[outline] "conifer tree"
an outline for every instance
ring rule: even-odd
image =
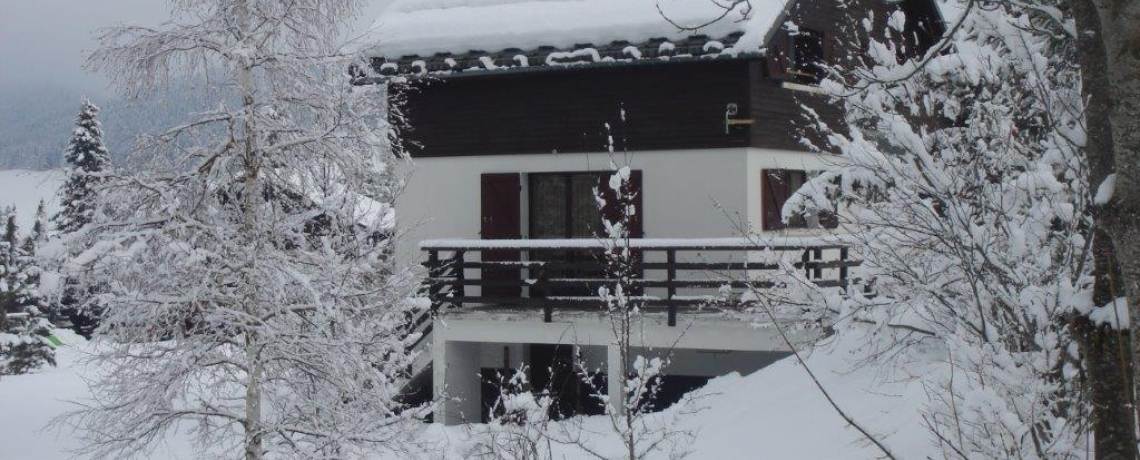
[[[46,207],[44,201],[40,200],[37,209],[36,218],[31,232],[24,241],[24,249],[31,255],[35,255],[39,247],[48,240],[48,225],[46,219]]]
[[[91,222],[94,209],[96,186],[112,170],[108,152],[103,143],[103,130],[97,119],[101,110],[88,99],[84,99],[77,120],[77,125],[65,153],[65,169],[68,176],[61,193],[61,211],[52,218],[56,230],[63,235],[75,233]],[[94,302],[94,295],[99,286],[81,286],[70,276],[64,282],[64,289],[55,313],[68,318],[75,332],[89,338],[98,326],[104,307]],[[32,230],[36,238],[45,239],[47,226],[40,226],[37,218],[37,229]]]
[[[0,374],[23,374],[48,364],[55,365],[54,352],[48,339],[51,333],[50,323],[42,316],[43,298],[38,290],[40,272],[34,258],[19,244],[15,212],[7,213],[4,237],[0,244]]]
[[[110,171],[110,160],[108,152],[104,145],[102,128],[97,118],[100,111],[90,100],[84,99],[77,120],[77,125],[65,153],[65,167],[67,174],[67,179],[62,192],[62,209],[54,218],[56,228],[62,233],[73,233],[91,221],[94,188],[101,175]]]

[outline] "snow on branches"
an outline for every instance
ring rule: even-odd
[[[94,219],[74,239],[72,266],[83,286],[94,287],[106,313],[96,335],[103,342],[92,360],[108,369],[93,384],[94,401],[66,419],[82,428],[84,451],[96,458],[144,457],[166,431],[187,428],[197,437],[203,453],[225,458],[364,458],[380,450],[407,450],[411,445],[396,438],[419,413],[397,403],[403,372],[411,364],[403,315],[416,285],[389,257],[395,231],[391,204],[400,184],[392,168],[401,155],[386,135],[387,108],[382,88],[354,86],[347,71],[355,58],[338,43],[343,25],[359,7],[359,1],[173,0],[174,20],[159,29],[123,27],[106,30],[88,65],[107,72],[128,95],[141,95],[176,78],[199,78],[218,100],[214,106],[163,132],[142,137],[133,155],[146,166],[129,174],[108,174],[100,185]]]
[[[54,351],[48,339],[51,334],[51,325],[43,315],[45,303],[39,288],[41,272],[34,255],[36,240],[30,236],[23,244],[19,241],[14,210],[1,213],[4,223],[4,233],[0,245],[0,374],[23,374],[37,369],[45,365],[54,365]]]
[[[1032,8],[999,6],[971,11],[950,29],[949,46],[936,48],[924,59],[902,62],[890,36],[900,34],[904,19],[891,17],[883,40],[869,42],[869,58],[849,74],[837,70],[822,86],[847,109],[844,129],[817,124],[841,159],[839,168],[809,182],[804,188],[828,192],[797,195],[787,203],[785,214],[831,208],[838,203],[847,210],[843,229],[855,235],[854,253],[865,261],[861,275],[872,282],[874,297],[853,295],[827,309],[839,329],[869,327],[878,332],[868,348],[869,357],[899,356],[898,351],[933,353],[948,364],[948,372],[924,376],[933,396],[924,418],[950,458],[1084,458],[1086,406],[1080,401],[1075,376],[1081,370],[1068,324],[1071,314],[1091,309],[1088,215],[1091,195],[1080,150],[1084,141],[1079,73],[1075,65],[1072,20],[1045,3]]]
[[[100,110],[89,100],[85,99],[81,106],[75,129],[64,154],[64,167],[67,174],[67,181],[63,186],[60,211],[54,218],[56,229],[63,233],[74,232],[91,221],[94,201],[94,189],[101,174],[110,172],[110,158],[103,141],[103,133],[101,125],[97,118]]]

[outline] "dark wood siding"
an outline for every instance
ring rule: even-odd
[[[795,150],[812,150],[801,142],[806,139],[817,148],[828,150],[828,146],[808,121],[802,107],[812,108],[828,126],[843,130],[843,113],[825,97],[810,92],[789,90],[783,87],[784,81],[790,81],[791,77],[785,70],[792,64],[789,59],[792,41],[788,36],[789,32],[782,27],[774,31],[766,60],[753,62],[750,67],[751,80],[750,103],[754,120],[751,131],[751,146]],[[800,0],[793,5],[786,19],[801,28],[823,32],[824,60],[830,65],[850,66],[852,60],[865,56],[862,48],[869,39],[883,40],[887,19],[895,10],[902,9],[908,13],[908,36],[914,35],[916,42],[908,50],[909,57],[922,54],[933,44],[930,38],[932,33],[940,33],[941,27],[931,0],[904,0],[898,4],[880,0],[855,0],[845,3],[826,0]],[[874,18],[872,25],[873,36],[869,37],[861,22],[868,17]]]
[[[802,105],[810,107],[826,121],[834,127],[842,118],[840,110],[823,96],[809,92],[792,90],[782,87],[783,81],[778,79],[766,78],[762,61],[752,64],[752,90],[750,96],[753,117],[755,121],[751,126],[751,145],[755,147],[801,151],[810,150],[800,142],[804,136],[818,144],[814,131],[807,123]]]
[[[665,62],[512,72],[488,72],[483,74],[419,81],[395,88],[407,122],[400,132],[413,157],[599,152],[606,151],[606,124],[610,124],[618,150],[639,151],[704,148],[751,147],[807,151],[803,138],[822,150],[829,150],[806,119],[802,106],[811,108],[832,127],[843,127],[841,111],[824,97],[811,92],[790,90],[782,86],[787,78],[789,33],[781,27],[773,32],[766,59],[722,59],[703,61]],[[872,31],[880,40],[889,14],[900,8],[908,12],[908,36],[915,37],[909,51],[922,53],[941,27],[930,0],[905,0],[897,5],[881,0],[855,0],[844,4],[830,0],[799,0],[785,18],[801,27],[823,32],[824,58],[831,64],[843,64],[863,56],[861,48],[868,38],[861,19],[873,15]],[[738,105],[738,119],[750,119],[753,123],[735,125],[726,131],[725,112],[729,103]],[[623,108],[627,116],[624,122],[620,119]]]
[[[600,152],[606,149],[605,123],[612,125],[618,150],[638,151],[693,148],[738,147],[749,145],[748,128],[735,127],[726,135],[724,119],[728,103],[738,104],[742,115],[748,113],[748,64],[742,60],[715,61],[530,72],[514,74],[496,74],[420,82],[407,89],[404,113],[409,126],[405,138],[414,141],[410,154],[418,157],[566,152]],[[623,108],[626,114],[626,122],[620,121]]]

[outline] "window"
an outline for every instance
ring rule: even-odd
[[[529,239],[569,239],[580,238],[591,239],[603,234],[602,226],[603,212],[611,219],[616,218],[614,209],[599,210],[594,189],[600,186],[600,192],[605,196],[608,191],[607,184],[611,173],[587,172],[569,172],[565,173],[533,173],[528,175]],[[597,278],[602,276],[601,265],[595,264],[597,257],[589,252],[564,249],[552,249],[531,252],[532,260],[584,263],[582,268],[547,271],[544,275],[549,278]],[[629,182],[635,192],[634,205],[638,210],[631,222],[630,237],[641,238],[641,171],[633,171]],[[551,288],[543,292],[532,291],[532,296],[585,296],[593,293],[578,287]]]
[[[817,84],[824,78],[825,72],[824,33],[815,30],[802,28],[795,34],[789,36],[790,44],[790,68],[788,72],[790,79],[800,84]]]
[[[801,170],[771,169],[762,171],[762,228],[766,231],[772,231],[790,228],[835,228],[838,224],[835,213],[830,212],[815,216],[799,214],[792,216],[787,223],[783,222],[781,217],[783,208],[788,199],[792,196],[806,183],[809,176],[807,172]]]
[[[529,184],[530,238],[543,239],[593,238],[601,223],[601,219],[594,195],[594,189],[603,175],[595,173],[544,173],[529,175]]]

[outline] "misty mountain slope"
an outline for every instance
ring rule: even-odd
[[[0,95],[0,169],[21,169],[44,170],[58,167],[62,159],[62,153],[74,128],[75,120],[83,95],[75,91],[57,88],[41,87]],[[109,99],[91,98],[102,110],[100,117],[105,133],[105,140],[114,162],[120,165],[129,151],[134,138],[140,134],[162,130],[185,121],[191,113],[202,110],[205,106],[204,101],[217,99],[201,97],[203,90],[182,86],[144,99],[133,101],[115,97]]]
[[[59,211],[59,190],[66,178],[65,174],[60,170],[39,171],[17,170],[0,170],[0,208],[15,207],[17,214],[17,224],[21,233],[25,233],[31,228],[35,221],[35,215],[38,205],[41,200],[45,203],[46,213],[50,217]]]

